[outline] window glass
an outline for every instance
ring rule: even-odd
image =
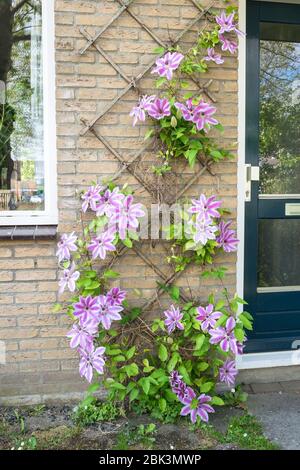
[[[260,39],[260,111],[259,120],[260,138],[259,142],[260,182],[260,194],[300,194],[300,69],[300,25],[261,23]]]
[[[0,105],[0,211],[29,211],[44,210],[44,163],[43,140],[43,88],[42,53],[42,0],[31,0],[27,2],[20,2],[20,0],[5,0],[0,2],[0,78],[1,88],[5,87],[5,98]]]

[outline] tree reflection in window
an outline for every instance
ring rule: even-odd
[[[300,108],[300,26],[293,27],[293,25],[269,24],[265,23],[261,29],[260,54],[260,108],[259,125],[260,129],[259,152],[261,172],[260,185],[260,194],[300,194]],[[294,43],[294,37],[299,41]],[[293,39],[292,42],[285,39]]]
[[[1,0],[0,5],[0,79],[5,85],[6,90],[5,103],[0,105],[0,211],[7,210],[44,210],[44,177],[43,132],[42,43],[42,21],[41,0]]]

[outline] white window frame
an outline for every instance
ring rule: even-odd
[[[42,44],[43,66],[43,106],[44,128],[44,157],[45,191],[45,209],[42,211],[0,211],[0,226],[31,225],[56,225],[58,221],[57,196],[57,168],[56,145],[56,117],[55,94],[55,33],[54,0],[42,0]]]

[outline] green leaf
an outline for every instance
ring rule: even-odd
[[[204,393],[208,392],[213,388],[214,384],[213,382],[207,382],[203,384],[202,384],[200,388],[201,392]]]
[[[104,278],[111,279],[119,277],[119,273],[116,272],[112,270],[106,270],[105,272],[104,270],[103,276]]]
[[[173,371],[175,368],[178,361],[180,357],[178,353],[174,352],[169,362],[168,361],[167,369],[169,373]]]
[[[152,137],[154,133],[154,129],[149,129],[145,134],[144,139],[145,141]]]
[[[190,167],[193,167],[195,163],[198,152],[198,149],[188,149],[184,154],[185,158],[188,160]]]
[[[202,347],[205,340],[205,336],[204,334],[200,334],[196,336],[195,346],[195,350],[200,350]]]
[[[153,53],[156,54],[162,55],[165,51],[165,48],[161,46],[162,47],[156,47],[153,49]]]
[[[186,100],[190,99],[193,95],[195,93],[191,92],[188,92],[184,94],[183,99]]]
[[[114,382],[116,381],[113,382],[109,384],[110,388],[112,388],[118,390],[126,390],[126,387],[122,384],[118,382]]]
[[[165,345],[161,344],[160,344],[158,352],[158,356],[161,361],[164,362],[167,360],[168,356],[168,351]]]
[[[131,359],[134,355],[136,350],[136,348],[137,347],[133,346],[125,353],[127,360]]]
[[[210,400],[210,404],[220,406],[226,405],[225,404],[222,398],[221,398],[217,396],[213,396],[211,402]]]
[[[120,355],[113,356],[113,359],[111,359],[115,362],[122,362],[126,361],[126,360],[125,356],[120,354]]]
[[[106,349],[105,353],[110,356],[116,356],[122,353],[121,349],[106,348]]]
[[[139,391],[138,388],[133,388],[130,393],[129,396],[129,398],[130,402],[134,401],[138,396],[139,395]]]
[[[178,369],[179,374],[182,375],[184,381],[189,385],[191,385],[191,382],[190,377],[186,368],[185,365],[182,364]]]
[[[131,240],[129,238],[125,238],[127,239],[122,240],[123,243],[126,247],[131,248],[132,248],[133,244]]]
[[[166,408],[167,404],[166,400],[164,398],[160,398],[159,401],[159,407],[162,412],[164,412]]]
[[[170,291],[170,295],[173,300],[178,301],[180,297],[180,291],[179,287],[175,286],[172,286]]]
[[[244,329],[242,329],[238,327],[237,326],[234,330],[234,333],[236,338],[239,342],[243,342],[245,338],[245,334],[243,330]]]
[[[100,384],[99,383],[95,383],[91,385],[88,388],[88,393],[93,393],[97,391],[100,387]]]
[[[136,363],[132,363],[132,364],[124,366],[124,370],[125,370],[128,377],[134,377],[138,375],[139,371],[139,369]]]
[[[241,313],[238,317],[238,318],[242,323],[245,328],[249,330],[252,330],[253,329],[251,321],[243,314]]]
[[[61,304],[57,303],[56,303],[53,308],[52,311],[53,313],[57,313],[61,312],[63,308]]]
[[[197,365],[197,370],[202,371],[200,372],[207,370],[207,369],[209,366],[210,365],[206,362],[201,362],[201,363]]]
[[[159,88],[167,81],[166,78],[162,77],[156,80],[156,88]]]
[[[150,379],[145,377],[143,378],[141,378],[138,382],[141,386],[145,394],[148,395],[150,388]]]

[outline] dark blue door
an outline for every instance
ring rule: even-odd
[[[300,5],[248,1],[247,6],[246,131],[246,174],[247,180],[245,210],[245,298],[249,304],[248,310],[254,315],[254,330],[249,337],[247,352],[286,350],[292,349],[294,340],[300,340]]]

